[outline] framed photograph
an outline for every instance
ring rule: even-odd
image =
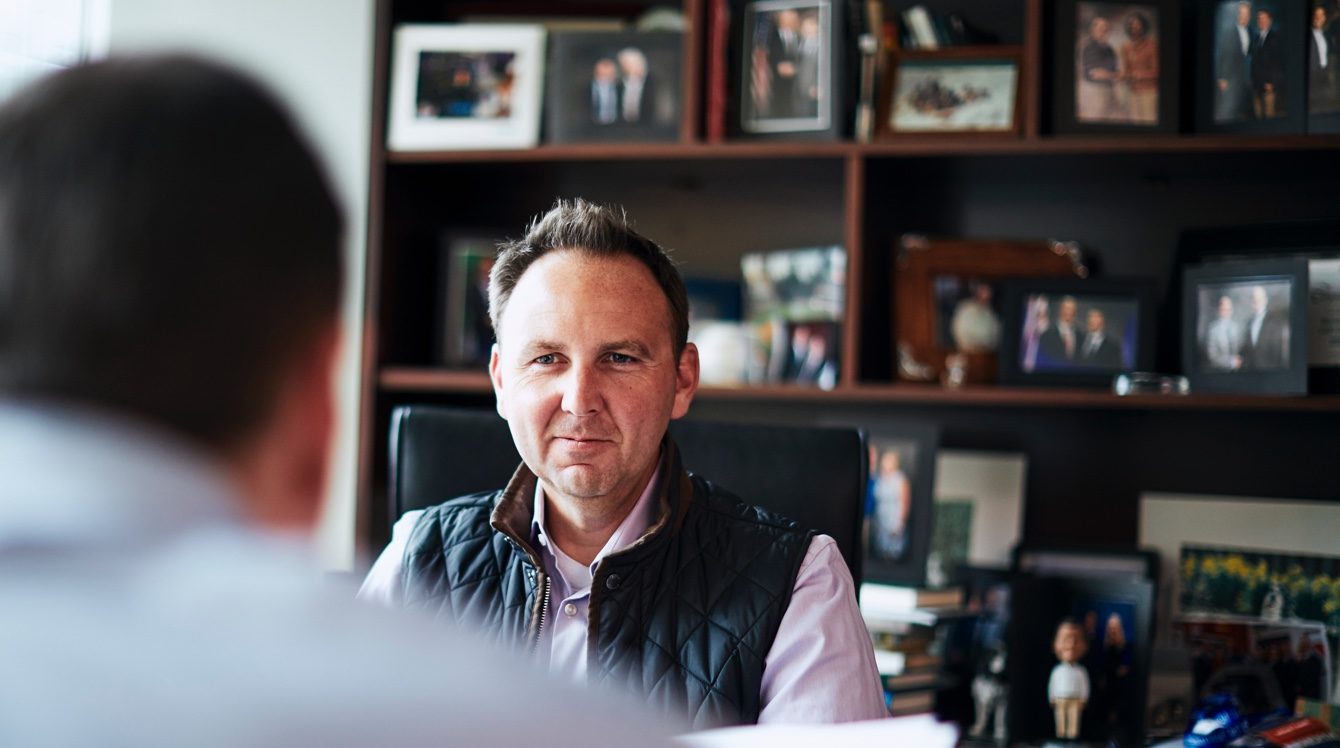
[[[1055,61],[1053,68],[1053,130],[1059,133],[1178,132],[1179,90],[1178,51],[1180,7],[1175,0],[1144,0],[1136,2],[1095,2],[1088,0],[1062,0],[1054,5]]]
[[[993,740],[1000,746],[1008,742],[1006,710],[1009,688],[1007,638],[1009,619],[1012,574],[1003,567],[965,565],[958,568],[952,578],[962,590],[965,615],[945,619],[941,625],[948,630],[943,636],[943,668],[950,685],[937,694],[936,713],[938,718],[959,723],[967,737],[979,740]]]
[[[545,102],[546,141],[557,143],[602,142],[620,141],[671,142],[679,140],[682,109],[683,33],[675,32],[554,31],[550,33]]]
[[[1088,271],[1077,245],[1067,242],[1016,240],[935,239],[918,235],[905,235],[900,239],[893,271],[894,343],[898,359],[898,378],[907,381],[937,381],[945,370],[946,355],[958,354],[968,383],[988,383],[996,380],[996,361],[1001,335],[1001,310],[994,286],[1003,279],[1013,277],[1087,277]]]
[[[1187,268],[1183,277],[1183,325],[1182,358],[1184,371],[1191,383],[1192,391],[1279,394],[1306,394],[1308,381],[1307,352],[1307,312],[1308,264],[1302,258],[1251,262],[1227,262]]]
[[[1143,746],[1151,641],[1151,582],[1139,579],[1038,577],[1023,575],[1014,579],[1010,615],[1008,732],[1010,741],[1038,743],[1058,738],[1111,745]]]
[[[1340,6],[1332,2],[1309,2],[1307,38],[1307,132],[1330,133],[1340,132],[1340,75],[1335,66],[1340,63],[1340,37],[1336,36],[1340,29]]]
[[[1247,713],[1262,714],[1281,707],[1292,709],[1298,698],[1327,702],[1330,693],[1333,649],[1321,623],[1286,618],[1272,621],[1234,616],[1193,614],[1178,619],[1174,624],[1178,639],[1188,651],[1193,680],[1192,690],[1197,701],[1211,693],[1230,689],[1247,702],[1240,705]],[[1257,688],[1240,688],[1243,679],[1253,683]]]
[[[545,34],[542,25],[465,24],[458,25],[412,24],[398,26],[394,32],[387,146],[392,150],[405,151],[534,147],[538,143]]]
[[[869,452],[869,488],[866,504],[864,577],[866,582],[920,586],[924,584],[933,510],[932,493],[938,432],[933,425],[914,423],[874,425],[866,429]]]
[[[1307,49],[1304,33],[1306,26],[1303,0],[1200,0],[1198,19],[1198,61],[1195,96],[1198,132],[1302,133],[1308,92],[1304,66]]]
[[[977,567],[991,565],[1006,566],[1021,535],[1025,484],[1026,456],[1022,454],[950,450],[940,450],[936,458],[934,496],[934,515],[931,549],[928,555],[926,581],[928,587],[942,587],[959,576],[958,569],[966,565]]]
[[[738,133],[747,136],[792,136],[806,134],[818,137],[837,138],[841,134],[846,103],[841,0],[753,0],[744,5],[736,35],[739,45],[735,88]]]
[[[440,362],[450,368],[476,368],[487,364],[494,336],[488,312],[488,292],[489,274],[496,258],[498,242],[504,233],[479,232],[450,232],[441,242],[439,297],[442,306],[440,340],[442,344]]]
[[[934,51],[891,53],[887,69],[893,72],[882,92],[876,135],[886,138],[909,134],[984,133],[1017,136],[1021,133],[1020,79],[1021,49],[1009,46],[957,47]]]
[[[1152,279],[1031,280],[1004,281],[1001,287],[1005,330],[1001,347],[1000,378],[1002,383],[1110,387],[1116,373],[1151,369],[1153,363],[1155,288]]]

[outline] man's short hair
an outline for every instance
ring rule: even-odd
[[[496,336],[501,328],[501,319],[513,290],[526,270],[541,257],[555,250],[574,250],[601,257],[625,255],[636,258],[646,266],[666,296],[671,315],[673,351],[677,359],[686,346],[688,331],[688,300],[683,281],[666,251],[657,244],[632,229],[623,210],[594,204],[581,199],[557,200],[554,207],[544,215],[535,219],[522,239],[501,244],[498,257],[490,274],[489,295],[489,314]]]
[[[0,109],[0,394],[75,402],[120,412],[154,423],[213,449],[239,446],[273,412],[282,378],[336,321],[342,281],[340,211],[316,159],[276,100],[242,74],[190,56],[113,59],[60,72],[27,88]]]

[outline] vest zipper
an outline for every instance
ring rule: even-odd
[[[534,641],[532,645],[532,655],[537,654],[541,642],[546,621],[550,598],[551,584],[551,580],[546,574],[542,594],[540,613]]]

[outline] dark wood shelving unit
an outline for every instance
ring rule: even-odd
[[[1047,133],[1042,68],[1048,56],[1041,0],[926,0],[932,8],[962,11],[1012,44],[1023,45],[1022,137],[914,137],[875,143],[765,140],[707,143],[702,123],[704,0],[684,0],[687,104],[679,143],[548,145],[526,150],[389,151],[384,147],[391,32],[398,23],[453,22],[467,15],[617,15],[628,18],[657,3],[380,0],[377,5],[359,486],[359,537],[375,549],[389,537],[385,519],[386,431],[392,407],[412,401],[492,408],[492,390],[485,372],[442,369],[434,354],[438,241],[446,230],[489,228],[516,233],[559,195],[622,203],[644,232],[671,248],[686,273],[719,277],[736,273],[743,252],[840,243],[848,250],[848,295],[839,386],[831,391],[790,387],[704,387],[692,416],[811,423],[917,420],[935,423],[945,447],[1023,451],[1029,458],[1025,539],[1038,542],[1134,543],[1139,493],[1149,490],[1337,500],[1340,489],[1317,468],[1333,459],[1340,394],[1287,398],[1239,395],[1121,397],[1095,390],[1000,387],[946,388],[893,382],[891,296],[894,248],[901,235],[1075,239],[1104,275],[1156,277],[1166,314],[1178,296],[1172,285],[1179,233],[1189,228],[1336,218],[1334,174],[1340,174],[1340,135],[1248,136],[1244,135],[1060,136]],[[1175,345],[1163,345],[1157,369],[1176,371]],[[1160,339],[1175,343],[1177,330],[1160,328]]]

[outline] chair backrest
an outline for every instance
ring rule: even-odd
[[[861,531],[868,467],[863,433],[853,428],[778,426],[683,419],[672,422],[669,431],[681,452],[686,468],[738,494],[743,500],[791,518],[835,539],[858,586],[861,579]],[[491,411],[417,405],[396,407],[390,422],[390,506],[392,522],[406,511],[428,507],[459,495],[501,488],[521,463],[506,422]]]

